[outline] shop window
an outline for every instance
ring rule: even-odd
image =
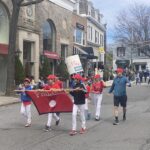
[[[1,2],[0,5],[0,43],[3,44],[8,44],[9,38],[9,21],[8,14],[3,4]]]

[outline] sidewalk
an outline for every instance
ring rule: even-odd
[[[21,102],[20,101],[18,97],[12,97],[0,96],[0,106],[3,106],[13,104]]]

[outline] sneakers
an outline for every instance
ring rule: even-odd
[[[124,122],[126,120],[126,116],[124,114],[123,119]]]
[[[95,121],[100,121],[100,117],[96,116],[95,119]]]
[[[58,126],[60,122],[60,119],[56,121],[56,126]]]
[[[86,129],[82,128],[81,127],[80,134],[84,134],[86,131]]]
[[[51,127],[46,125],[44,129],[43,130],[47,132],[51,130],[52,130]]]
[[[77,131],[75,130],[71,130],[69,134],[71,136],[73,136],[77,134]]]
[[[119,124],[119,120],[115,120],[113,123],[113,125],[118,125]]]
[[[31,125],[31,123],[28,123],[24,126],[26,127],[30,127]]]

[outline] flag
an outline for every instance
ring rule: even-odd
[[[73,103],[71,99],[67,94],[66,92],[62,91],[53,92],[51,91],[37,91],[31,90],[33,91],[26,91],[27,94],[31,97],[34,104],[39,114],[40,115],[49,113],[62,112],[72,112],[73,104]]]

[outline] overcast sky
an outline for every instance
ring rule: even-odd
[[[108,27],[107,33],[108,39],[108,43],[113,43],[112,37],[113,35],[113,29],[115,22],[116,17],[118,13],[121,10],[126,8],[130,5],[134,4],[135,2],[138,3],[143,4],[150,5],[150,0],[91,0],[93,3],[95,8],[98,8],[100,11],[104,16],[103,21],[107,23],[107,29]]]

